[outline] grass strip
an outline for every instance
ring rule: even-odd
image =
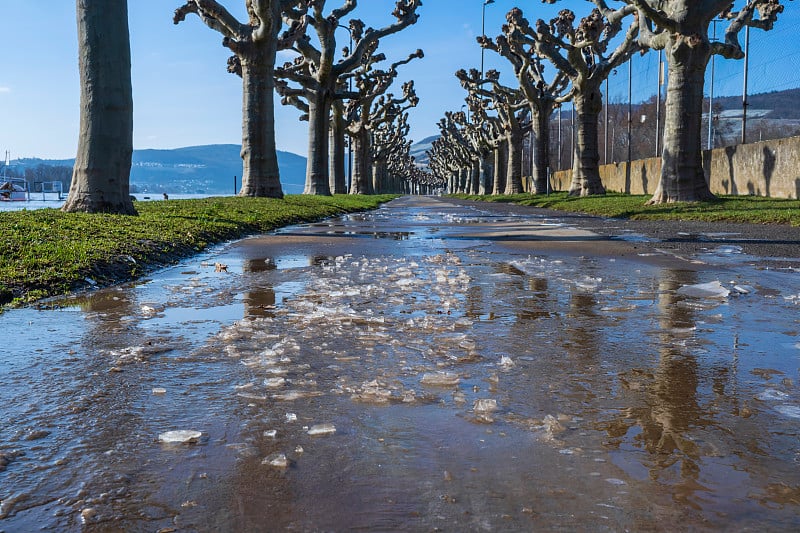
[[[360,196],[342,195],[327,197],[291,195],[282,200],[262,198],[226,197],[136,203],[139,217],[101,214],[66,213],[53,209],[0,212],[0,305],[20,305],[46,297],[65,294],[91,286],[105,286],[140,277],[156,268],[177,262],[181,258],[203,251],[210,245],[298,223],[315,221],[345,213],[373,209],[395,197],[391,195]]]
[[[611,193],[601,196],[571,197],[565,192],[556,192],[549,195],[536,195],[526,194],[491,196],[465,195],[453,195],[453,197],[467,200],[511,203],[528,206],[573,212],[577,212],[613,218],[624,218],[634,220],[670,220],[785,225],[800,226],[800,200],[779,199],[750,196],[722,196],[713,201],[697,202],[682,202],[649,206],[645,205],[652,196]]]

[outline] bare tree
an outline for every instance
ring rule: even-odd
[[[184,21],[188,14],[196,14],[207,26],[223,35],[222,44],[234,54],[228,61],[228,71],[241,76],[243,85],[243,116],[241,156],[243,160],[242,185],[239,195],[245,196],[282,198],[283,194],[280,180],[275,137],[274,102],[274,70],[277,51],[291,47],[294,42],[305,33],[306,20],[297,20],[282,35],[283,22],[281,13],[299,4],[303,0],[245,0],[249,19],[247,23],[240,22],[224,7],[215,0],[190,0],[174,12],[174,24]]]
[[[656,204],[683,201],[700,201],[714,198],[706,182],[702,164],[702,119],[705,73],[709,60],[714,53],[730,59],[740,59],[745,57],[737,36],[747,26],[770,31],[783,9],[779,0],[748,0],[739,12],[732,11],[735,3],[728,0],[708,0],[701,2],[686,0],[624,0],[639,9],[640,29],[639,42],[649,48],[665,51],[668,68],[668,78],[661,174],[658,186],[649,203]],[[709,39],[709,25],[717,15],[730,21],[723,41],[713,42]]]
[[[536,49],[536,43],[528,36],[530,27],[520,8],[514,8],[506,14],[507,24],[503,26],[503,34],[497,37],[494,42],[485,36],[478,37],[478,41],[482,47],[495,51],[508,60],[513,66],[520,88],[528,103],[530,109],[534,147],[533,177],[534,191],[543,194],[547,189],[549,158],[550,118],[555,108],[572,97],[572,93],[568,91],[570,79],[564,71],[557,70],[552,80],[548,82],[545,76],[545,67]]]
[[[79,64],[81,91],[79,144],[69,193],[63,211],[104,212],[131,215],[137,214],[129,195],[129,183],[133,144],[133,110],[131,76],[131,61],[127,5],[127,0],[77,0],[76,4],[79,48]]]
[[[603,104],[601,86],[615,68],[627,60],[638,47],[636,39],[639,26],[634,20],[621,41],[613,50],[609,51],[611,41],[622,31],[622,19],[637,12],[630,4],[616,10],[610,9],[603,0],[590,0],[597,6],[588,17],[583,17],[575,27],[576,16],[571,10],[562,10],[548,25],[541,20],[537,21],[535,29],[530,27],[523,18],[516,18],[515,23],[521,34],[527,36],[529,43],[535,46],[538,55],[545,57],[570,78],[573,88],[573,102],[577,116],[577,139],[574,145],[574,163],[570,195],[581,196],[606,193],[599,176],[598,121]],[[543,0],[549,4],[557,0]]]
[[[327,16],[324,12],[326,0],[305,0],[302,8],[287,10],[287,17],[296,24],[306,21],[315,30],[319,43],[319,47],[314,46],[307,35],[297,41],[294,49],[302,55],[301,60],[278,70],[277,75],[299,85],[308,104],[309,142],[305,194],[330,195],[329,172],[329,132],[331,104],[335,100],[348,97],[341,90],[340,80],[352,71],[358,69],[363,58],[372,55],[377,42],[384,37],[398,32],[416,22],[418,18],[417,9],[421,4],[421,0],[399,0],[393,13],[397,22],[380,29],[364,28],[364,23],[356,19],[350,21],[350,30],[354,43],[354,48],[351,54],[339,63],[335,62],[336,39],[335,32],[340,20],[355,10],[357,6],[357,0],[346,0],[342,7],[335,9]]]
[[[522,155],[523,139],[526,133],[526,126],[525,117],[529,112],[527,101],[519,88],[513,88],[499,83],[500,73],[495,70],[489,70],[482,79],[477,69],[471,69],[469,75],[463,69],[456,73],[463,87],[473,94],[487,102],[491,109],[497,112],[497,116],[501,121],[507,144],[507,165],[505,194],[518,194],[524,191],[522,180]]]

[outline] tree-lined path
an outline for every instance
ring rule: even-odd
[[[385,530],[620,530],[797,528],[796,495],[800,481],[795,465],[800,399],[795,381],[798,370],[797,305],[800,293],[794,262],[751,255],[777,237],[742,233],[742,228],[692,226],[684,236],[657,241],[630,223],[564,215],[515,206],[466,203],[431,197],[404,197],[376,211],[299,226],[223,246],[139,282],[57,302],[52,310],[12,309],[2,316],[4,329],[19,333],[2,351],[0,403],[8,423],[0,427],[0,528],[11,532],[44,528],[62,530]],[[781,253],[795,249],[800,238],[787,228]],[[190,443],[167,443],[177,430],[189,431]]]

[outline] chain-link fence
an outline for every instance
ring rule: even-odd
[[[747,60],[730,60],[717,55],[709,62],[706,73],[703,125],[703,148],[712,148],[762,140],[800,135],[800,38],[800,10],[792,4],[786,6],[786,12],[771,31],[754,30],[740,33],[741,46],[748,49]],[[660,156],[666,93],[666,65],[663,52],[651,51],[643,55],[635,55],[632,60],[616,69],[604,86],[604,97],[607,103],[599,119],[599,152],[601,164]],[[551,169],[571,168],[575,121],[571,104],[566,104],[553,118],[551,125]],[[711,35],[721,40],[728,22],[712,23]]]

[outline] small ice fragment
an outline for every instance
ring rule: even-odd
[[[286,413],[285,418],[287,422],[292,422],[297,421],[297,415],[294,413]]]
[[[677,293],[684,296],[695,298],[725,298],[729,296],[730,292],[727,288],[723,287],[719,281],[713,281],[708,283],[683,286],[677,290]]]
[[[284,377],[275,377],[273,378],[266,378],[264,381],[264,386],[268,388],[278,388],[284,385],[286,381]]]
[[[800,406],[784,404],[775,407],[776,411],[785,416],[791,418],[800,419]]]
[[[624,485],[627,483],[626,482],[620,479],[616,478],[607,478],[605,481],[613,485]]]
[[[477,414],[490,414],[498,409],[497,401],[494,399],[476,399],[473,405],[473,411]]]
[[[421,383],[425,385],[445,387],[458,385],[460,381],[460,377],[456,374],[448,372],[436,372],[434,373],[424,373],[421,379]]]
[[[202,435],[202,432],[191,430],[173,430],[175,431],[170,431],[159,434],[159,441],[165,443],[192,443],[197,442]]]
[[[142,305],[141,307],[141,311],[143,315],[148,316],[152,316],[156,314],[156,310],[152,307],[147,305]]]
[[[152,394],[155,395],[162,395],[166,394],[166,389],[161,387],[156,387],[152,388]]]
[[[295,449],[295,453],[299,455],[300,454],[304,453],[304,450],[302,446],[298,445]]]
[[[336,431],[335,425],[328,423],[324,424],[319,424],[311,426],[307,431],[308,435],[315,436],[321,436],[334,434]]]
[[[734,285],[733,290],[736,293],[743,295],[749,294],[755,291],[754,287],[747,285]]]
[[[284,453],[277,452],[272,454],[268,456],[262,460],[262,464],[272,466],[278,468],[286,468],[290,465],[288,459]]]
[[[509,369],[515,365],[514,361],[509,356],[503,355],[505,356],[502,356],[498,366],[499,366],[504,369]]]
[[[774,389],[767,389],[758,395],[757,394],[756,399],[763,401],[779,400],[783,400],[787,398],[788,394],[782,391]]]
[[[277,430],[273,430],[265,430],[263,434],[265,438],[266,437],[271,438],[275,438],[277,434]]]

